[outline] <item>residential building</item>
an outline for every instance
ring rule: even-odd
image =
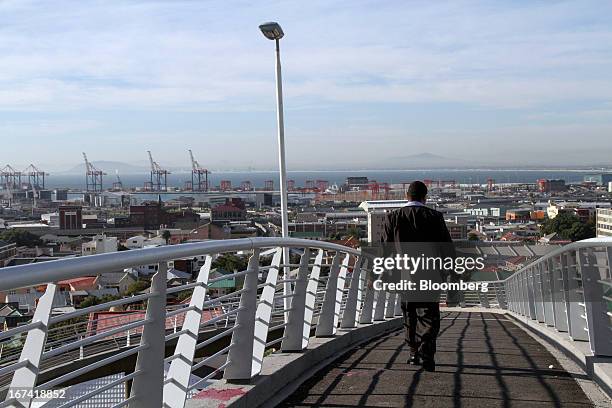
[[[97,235],[93,237],[92,241],[82,244],[82,255],[90,255],[106,253],[112,252],[116,252],[118,248],[118,241],[116,237],[108,237],[105,235]]]
[[[598,208],[596,214],[596,237],[612,237],[612,209],[608,209]]]

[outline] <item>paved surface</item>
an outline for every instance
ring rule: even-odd
[[[302,386],[280,406],[289,407],[490,407],[591,407],[591,403],[577,383],[545,348],[503,315],[488,313],[463,313],[442,311],[443,318],[436,357],[437,370],[434,374],[406,364],[408,350],[403,341],[403,332],[399,331],[374,340],[351,351],[320,372]]]

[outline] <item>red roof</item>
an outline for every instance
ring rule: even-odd
[[[87,331],[87,335],[91,336],[96,334],[105,332],[130,323],[145,320],[145,310],[137,310],[135,311],[103,311],[90,313]],[[165,325],[167,330],[172,330],[176,327],[179,331],[184,321],[185,313],[166,318]],[[202,313],[202,322],[209,320],[224,313],[218,308],[204,310]],[[142,325],[137,328],[130,330],[130,334],[138,334],[142,333]],[[120,337],[125,337],[126,333],[123,331],[107,337],[109,338]]]

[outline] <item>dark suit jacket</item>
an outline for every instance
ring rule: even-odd
[[[387,216],[384,224],[381,242],[385,243],[396,242],[452,242],[450,235],[445,223],[442,213],[425,206],[407,206],[390,212]]]
[[[443,258],[454,257],[455,253],[449,231],[444,220],[442,213],[425,206],[408,206],[389,212],[385,220],[381,240],[384,256],[394,256],[398,253],[417,257],[423,255],[427,257],[439,257]],[[440,270],[426,270],[407,276],[406,272],[397,271],[388,279],[394,281],[408,278],[416,283],[424,279],[436,282],[445,282],[450,271]],[[405,293],[409,300],[418,302],[435,301],[439,298],[439,292],[415,292]]]

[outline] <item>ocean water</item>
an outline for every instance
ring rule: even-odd
[[[366,170],[344,171],[288,171],[288,179],[294,180],[296,187],[304,186],[307,180],[325,180],[332,184],[342,185],[348,176],[366,176],[370,179],[378,182],[399,183],[425,179],[440,180],[453,180],[457,183],[485,184],[488,178],[494,179],[496,183],[533,183],[540,178],[563,179],[568,183],[581,182],[585,174],[594,174],[593,170],[477,170],[463,169],[459,170]],[[266,180],[273,180],[275,190],[279,185],[279,179],[278,172],[268,171],[254,171],[252,172],[217,172],[209,174],[209,181],[212,186],[218,186],[221,180],[230,180],[233,187],[239,187],[242,181],[250,180],[253,187],[263,187]],[[46,188],[60,188],[85,189],[85,176],[76,174],[58,174],[50,174],[46,179]],[[149,180],[149,174],[120,174],[124,188],[143,187],[145,182]],[[191,181],[191,173],[173,173],[168,176],[168,186],[182,187],[186,181]],[[106,175],[103,181],[105,188],[111,187],[116,178],[114,175]]]

